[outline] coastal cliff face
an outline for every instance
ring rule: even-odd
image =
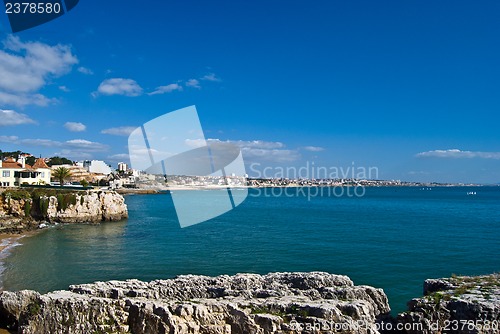
[[[376,323],[378,318],[385,316],[390,311],[386,295],[381,289],[365,286],[355,286],[348,277],[319,272],[306,273],[274,273],[266,275],[246,274],[212,277],[186,275],[170,280],[156,280],[148,283],[136,280],[101,282],[90,284],[71,286],[69,291],[59,291],[41,295],[33,291],[5,292],[0,296],[0,321],[21,333],[223,333],[317,333],[319,329],[325,332],[370,334],[378,333]]]
[[[9,232],[21,231],[38,227],[42,221],[53,223],[96,223],[102,221],[117,221],[128,217],[128,212],[123,196],[113,191],[77,191],[73,192],[50,190],[47,195],[43,190],[34,190],[30,191],[22,190],[11,192],[5,191],[0,198],[0,231]]]
[[[48,199],[47,218],[50,222],[69,223],[75,223],[109,221],[117,221],[128,217],[127,207],[122,196],[115,192],[88,192],[85,194],[76,195],[74,202],[69,204],[64,210],[59,203],[59,199],[55,196],[52,196]]]
[[[386,295],[382,290],[367,286],[355,286],[348,277],[320,272],[305,273],[274,273],[265,275],[247,274],[213,277],[186,275],[174,279],[145,282],[137,280],[102,282],[71,286],[68,291],[58,291],[41,295],[34,291],[3,292],[0,296],[0,326],[22,333],[177,333],[209,334],[228,333],[244,334],[251,333],[324,333],[375,334],[379,333],[436,334],[500,334],[500,275],[425,280],[423,297],[409,301],[409,311],[392,318],[387,315],[390,311]]]

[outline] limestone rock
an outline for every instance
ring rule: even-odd
[[[420,334],[439,334],[443,333],[460,334],[500,334],[500,274],[472,277],[466,276],[438,279],[429,279],[424,282],[424,297],[412,299],[408,304],[409,311],[398,315],[398,323],[407,324],[409,329],[412,323],[415,328],[417,323],[421,327],[417,330],[408,330],[403,333]]]
[[[106,192],[102,191],[97,192],[90,191],[83,194],[76,195],[75,204],[71,203],[64,209],[58,211],[58,198],[52,195],[49,200],[48,218],[51,222],[70,223],[78,223],[89,222],[94,223],[102,221],[117,221],[128,217],[128,211],[123,196],[115,192],[109,191]]]
[[[355,286],[348,277],[319,272],[307,273],[274,273],[266,275],[246,274],[213,277],[186,275],[174,279],[145,282],[137,280],[102,282],[71,286],[68,290],[39,295],[33,292],[4,292],[0,297],[0,314],[4,323],[15,318],[18,333],[85,333],[102,332],[125,333],[282,333],[316,333],[319,326],[324,332],[377,334],[376,320],[390,312],[386,296],[382,290],[366,286]]]

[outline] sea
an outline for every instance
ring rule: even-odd
[[[311,188],[284,188],[250,189],[247,199],[235,209],[208,221],[185,228],[180,228],[170,193],[124,196],[129,210],[128,220],[90,225],[59,225],[18,240],[19,246],[10,248],[3,260],[2,285],[5,290],[33,289],[42,292],[68,288],[69,285],[109,280],[141,279],[146,281],[170,278],[183,274],[216,275],[242,273],[264,273],[283,271],[322,271],[349,276],[357,285],[368,285],[383,289],[388,296],[393,313],[405,311],[408,300],[422,295],[424,279],[464,275],[478,275],[500,272],[500,187],[478,187],[371,187],[350,191],[330,191]],[[192,201],[193,211],[197,208],[199,190],[182,190]],[[226,196],[226,191],[220,190],[220,196]]]

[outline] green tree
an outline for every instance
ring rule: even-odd
[[[89,186],[89,182],[87,180],[83,179],[80,181],[80,183],[83,187],[87,187]]]
[[[73,164],[73,162],[67,158],[55,156],[56,157],[52,157],[49,159],[48,166],[59,165],[69,164],[69,165]]]
[[[37,158],[33,156],[30,156],[26,158],[26,164],[31,165],[31,166],[36,162]]]
[[[19,151],[11,151],[13,152],[4,151],[0,150],[0,154],[1,158],[13,157],[13,158],[17,161],[19,157],[23,152]]]
[[[59,180],[60,184],[60,186],[63,186],[64,182],[64,180],[70,177],[71,175],[71,171],[67,168],[63,167],[59,167],[52,172],[52,176],[58,180]]]

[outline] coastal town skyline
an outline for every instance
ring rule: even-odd
[[[154,4],[158,10],[150,10],[151,3],[139,8],[126,2],[111,1],[103,3],[88,1],[80,4],[67,15],[41,26],[16,34],[8,33],[6,17],[0,16],[0,148],[4,151],[20,150],[45,157],[59,155],[75,160],[104,160],[114,165],[121,161],[127,162],[127,136],[132,130],[151,119],[185,106],[197,105],[207,139],[229,141],[240,146],[247,164],[260,163],[262,168],[299,167],[312,162],[325,168],[350,166],[377,167],[380,179],[437,182],[500,183],[500,140],[497,134],[498,110],[498,84],[500,47],[495,43],[500,27],[496,14],[500,8],[498,3],[486,2],[479,6],[471,6],[464,2],[422,5],[394,3],[384,7],[365,1],[350,4],[325,2],[305,3],[200,4],[188,3]]]

